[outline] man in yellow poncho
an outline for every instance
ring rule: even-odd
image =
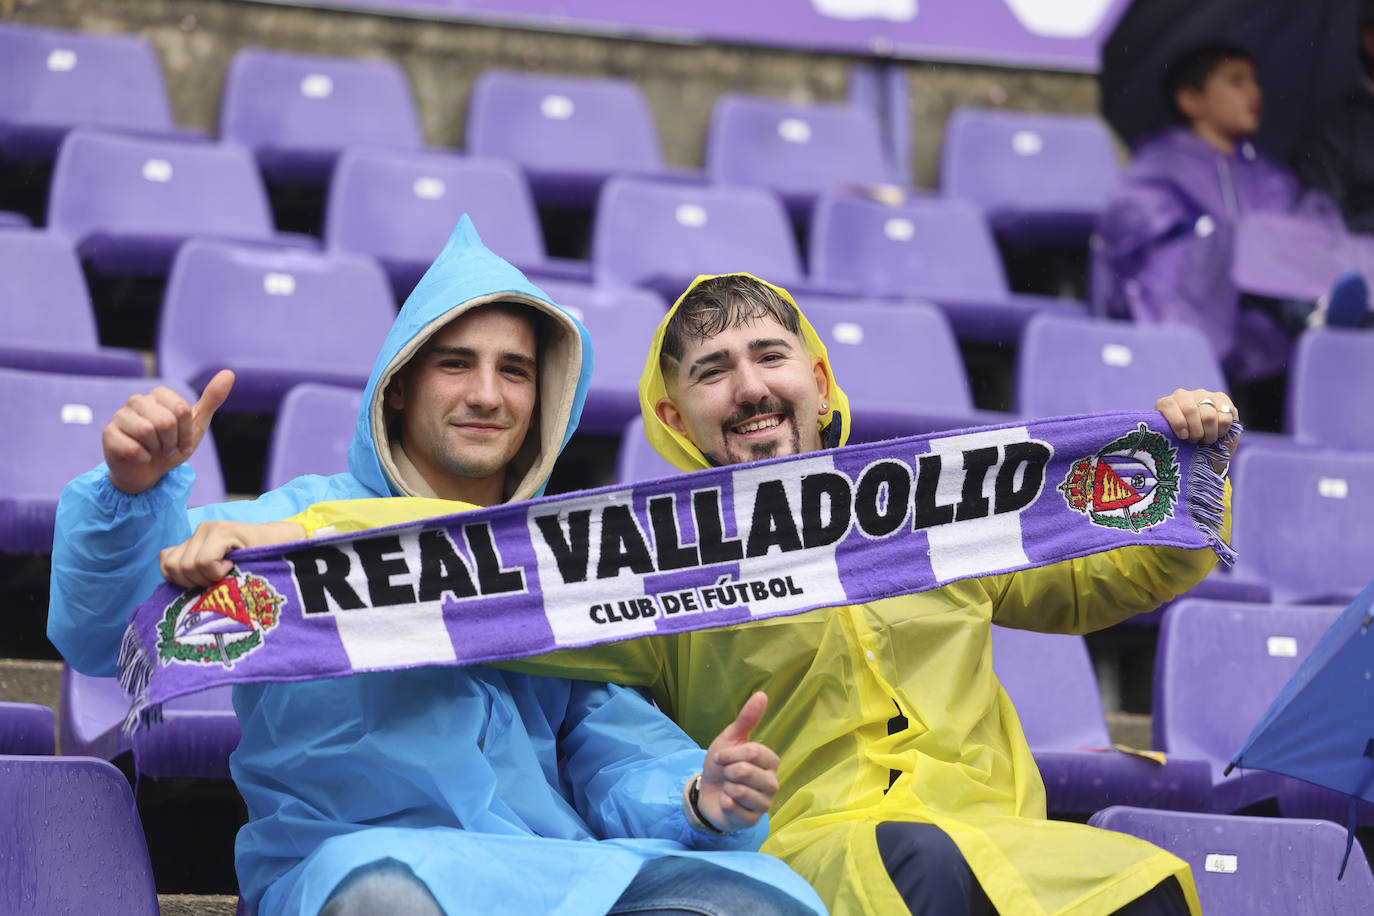
[[[1156,607],[1202,580],[1216,561],[1210,550],[1130,547],[1007,575],[965,580],[932,591],[721,629],[653,637],[507,664],[524,670],[605,678],[648,687],[659,705],[698,741],[715,735],[751,691],[767,688],[775,706],[757,737],[781,754],[780,783],[765,851],[780,857],[810,881],[836,914],[930,913],[1077,914],[1199,912],[1187,863],[1136,838],[1046,819],[1044,788],[1013,707],[991,669],[990,624],[1062,633],[1090,632]],[[673,465],[691,470],[843,445],[848,435],[849,405],[830,368],[822,342],[786,292],[745,274],[697,279],[660,324],[639,387],[648,441]],[[1179,390],[1155,405],[1181,439],[1212,442],[1226,434],[1236,414],[1223,393]]]

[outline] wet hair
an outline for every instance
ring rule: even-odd
[[[1235,60],[1244,61],[1254,65],[1254,58],[1247,49],[1235,43],[1219,40],[1215,40],[1188,47],[1171,59],[1164,69],[1162,80],[1162,88],[1169,110],[1173,111],[1178,120],[1185,121],[1186,117],[1177,105],[1177,94],[1186,88],[1202,92],[1207,80],[1220,65]]]
[[[707,340],[727,330],[770,317],[796,336],[801,337],[801,324],[798,310],[767,284],[743,274],[727,274],[705,280],[698,284],[684,297],[666,328],[660,355],[660,367],[666,378],[670,377],[673,363],[681,361],[689,342]]]

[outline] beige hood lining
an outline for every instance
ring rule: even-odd
[[[396,355],[378,380],[369,409],[373,442],[388,482],[404,496],[433,496],[433,492],[419,476],[407,458],[402,466],[394,455],[386,430],[385,393],[392,379],[438,330],[475,308],[498,303],[525,305],[550,317],[541,347],[538,370],[539,395],[531,432],[507,468],[505,501],[530,499],[547,479],[557,458],[567,430],[583,362],[580,328],[568,314],[547,302],[522,293],[507,291],[474,298],[454,307],[421,329]]]

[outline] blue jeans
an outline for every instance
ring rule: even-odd
[[[667,856],[646,861],[629,885],[608,912],[608,916],[620,914],[658,914],[665,916],[812,916],[811,909],[778,888],[740,873],[694,858]]]
[[[768,884],[699,859],[669,856],[646,861],[608,913],[613,914],[656,914],[666,916],[810,916],[811,910],[779,889]],[[340,883],[322,910],[320,916],[368,916],[382,912],[392,916],[445,916],[425,884],[404,865],[393,859],[383,859],[355,869]]]

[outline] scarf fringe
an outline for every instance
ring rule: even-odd
[[[1229,435],[1210,445],[1198,444],[1191,460],[1190,479],[1186,500],[1186,509],[1194,525],[1204,537],[1223,565],[1229,568],[1236,562],[1236,553],[1222,536],[1224,513],[1225,482],[1228,475],[1236,436]],[[1243,429],[1238,421],[1231,426],[1237,434]],[[1222,470],[1216,470],[1216,464],[1221,464]]]
[[[143,645],[135,624],[131,622],[122,637],[117,663],[119,685],[132,698],[131,707],[120,729],[124,735],[131,738],[140,728],[158,724],[162,721],[162,705],[150,703],[149,691],[154,669],[153,663]]]

